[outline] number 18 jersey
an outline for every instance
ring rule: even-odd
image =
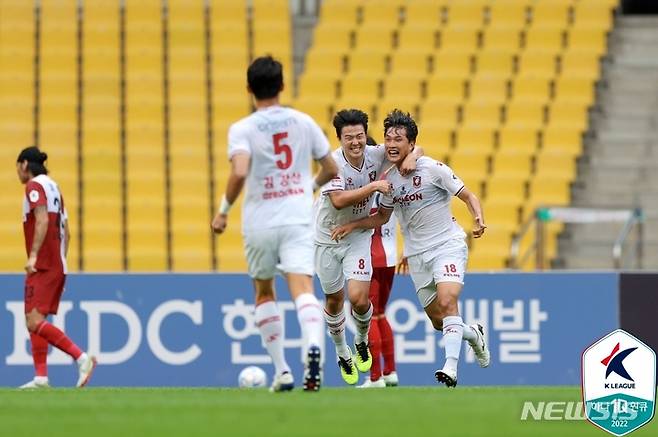
[[[311,165],[313,159],[317,160],[326,156],[330,150],[328,141],[321,129],[310,116],[294,109],[278,106],[271,106],[259,110],[231,125],[228,135],[228,155],[230,160],[237,154],[244,153],[249,154],[251,159],[249,174],[246,181],[246,191],[242,213],[242,233],[246,234],[252,231],[287,225],[310,224],[312,220],[313,184]]]

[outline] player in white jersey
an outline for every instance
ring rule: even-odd
[[[331,337],[336,347],[339,369],[344,380],[349,384],[357,384],[359,372],[368,372],[372,363],[372,357],[368,347],[368,332],[373,310],[368,294],[372,272],[371,259],[371,230],[356,232],[338,243],[331,238],[332,229],[340,225],[369,215],[374,192],[387,192],[390,188],[388,182],[380,180],[386,161],[384,145],[366,147],[368,115],[356,109],[338,111],[333,122],[341,147],[332,153],[338,165],[338,175],[323,187],[316,206],[315,235],[315,268],[326,296],[325,315]],[[347,290],[357,331],[354,341],[356,353],[354,357],[345,337],[344,284],[347,279]],[[415,154],[411,154],[404,168],[415,169]]]
[[[284,356],[283,341],[284,326],[275,301],[274,277],[279,271],[285,275],[291,295],[295,303],[303,335],[307,339],[304,387],[307,391],[318,391],[321,383],[321,356],[324,343],[324,320],[321,306],[314,295],[312,279],[313,273],[312,209],[314,188],[331,180],[337,173],[336,165],[330,153],[329,143],[318,125],[307,115],[296,110],[279,106],[279,95],[283,87],[282,65],[269,56],[255,59],[247,71],[249,91],[254,97],[257,111],[234,124],[229,128],[228,145],[231,168],[226,190],[218,213],[211,224],[215,233],[223,233],[227,224],[227,215],[232,204],[236,201],[246,181],[247,186],[242,215],[242,230],[249,273],[253,280],[255,289],[255,318],[263,343],[272,359],[275,369],[272,391],[287,391],[293,388],[294,380]],[[313,159],[319,162],[322,170],[313,181],[311,166]]]
[[[489,352],[485,342],[483,328],[479,325],[465,326],[458,312],[458,300],[463,284],[468,252],[464,232],[452,215],[450,205],[452,196],[456,196],[466,204],[474,219],[473,237],[480,238],[486,228],[480,203],[476,196],[470,192],[448,166],[425,156],[417,160],[417,169],[408,177],[402,176],[398,169],[402,161],[413,150],[418,131],[415,123],[409,114],[394,109],[385,119],[384,127],[387,158],[398,166],[387,174],[387,179],[393,186],[392,194],[383,196],[377,214],[336,228],[331,236],[339,241],[355,230],[375,228],[388,220],[394,210],[404,236],[404,252],[418,297],[435,329],[443,331],[446,353],[445,367],[435,373],[437,380],[453,388],[457,383],[457,366],[463,338],[472,346],[481,367],[489,366]]]

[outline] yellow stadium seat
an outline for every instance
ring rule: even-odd
[[[314,30],[313,37],[313,44],[310,51],[314,51],[321,48],[325,51],[333,51],[342,54],[346,54],[349,49],[353,47],[356,39],[355,26],[344,23],[338,23],[327,26],[321,22]]]
[[[368,2],[363,5],[362,10],[362,21],[361,25],[367,26],[371,23],[387,23],[391,27],[396,27],[401,21],[401,5],[388,2],[383,2]]]
[[[521,41],[521,32],[513,28],[501,27],[502,28],[495,27],[497,28],[489,28],[484,32],[483,39],[483,49],[487,51],[496,51],[512,53],[516,52],[519,49]]]
[[[555,100],[578,102],[588,106],[593,103],[595,96],[594,86],[591,80],[586,78],[570,77],[561,77],[556,81],[555,88]]]
[[[466,27],[479,28],[482,26],[484,19],[484,9],[489,0],[470,0],[457,3],[451,3],[448,9],[447,19],[450,26],[462,26]]]
[[[333,75],[344,74],[347,70],[347,56],[340,53],[324,53],[312,50],[310,50],[306,58],[304,74],[312,74]]]
[[[442,158],[452,146],[452,141],[453,129],[444,125],[432,123],[432,120],[426,120],[426,122],[422,123],[419,128],[419,133],[417,143],[425,149],[427,155],[437,158]]]
[[[535,169],[535,176],[539,176],[541,178],[551,177],[563,180],[574,180],[576,173],[576,158],[563,153],[558,150],[550,150],[546,149],[541,151],[536,158]]]
[[[548,100],[550,93],[550,80],[546,78],[529,76],[520,76],[514,79],[512,87],[512,97],[514,101],[532,101],[542,103]]]
[[[486,200],[488,201],[492,200],[498,202],[504,202],[512,204],[521,204],[525,196],[525,180],[517,177],[506,174],[495,174],[496,173],[486,181]]]
[[[539,24],[545,27],[554,27],[560,29],[566,28],[569,22],[570,8],[571,0],[564,1],[548,0],[541,1],[539,0],[531,9],[532,24]]]
[[[530,196],[525,206],[532,209],[542,206],[559,206],[568,205],[570,200],[570,185],[568,181],[557,178],[551,175],[544,177],[537,177],[533,178],[530,184]]]
[[[431,101],[426,101],[421,110],[421,119],[423,123],[429,123],[448,126],[446,127],[453,127],[457,124],[459,108],[455,103],[439,101],[435,102]]]
[[[506,252],[501,251],[499,247],[493,248],[479,248],[470,252],[468,260],[468,271],[498,271],[505,268]]]
[[[442,51],[435,54],[434,59],[433,72],[433,76],[455,77],[462,80],[469,75],[472,69],[472,56],[468,53],[460,51]]]
[[[472,152],[482,154],[489,154],[493,152],[494,136],[494,131],[487,125],[482,126],[478,125],[468,125],[466,126],[461,126],[456,133],[456,140],[457,150],[460,154]]]
[[[477,125],[481,127],[495,128],[501,123],[501,107],[499,104],[490,102],[485,100],[483,101],[471,99],[464,107],[463,116],[463,123],[469,125]]]
[[[585,27],[597,27],[603,30],[608,30],[612,27],[613,17],[613,9],[616,5],[617,2],[607,2],[603,1],[599,2],[587,1],[579,1],[574,7],[574,28]]]
[[[592,81],[598,80],[600,73],[600,59],[598,55],[587,50],[570,50],[562,55],[560,63],[560,75],[566,77],[578,77],[587,78]]]
[[[463,180],[466,186],[476,193],[479,193],[479,185],[487,178],[489,171],[489,154],[474,152],[470,149],[462,153],[458,150],[450,154],[449,161],[450,168],[455,172],[455,174]]]
[[[557,101],[552,103],[549,109],[549,121],[552,126],[562,126],[566,129],[571,130],[576,130],[583,132],[586,130],[588,122],[588,111],[587,106],[574,104],[574,102],[568,101]]]
[[[342,0],[332,0],[323,2],[320,14],[320,22],[330,24],[345,22],[356,24],[359,10],[361,6],[359,2]]]
[[[499,76],[504,78],[508,78],[512,72],[514,64],[514,57],[511,52],[503,51],[482,51],[475,59],[476,70],[478,74],[481,74],[489,76]]]
[[[478,75],[473,78],[469,83],[469,100],[479,102],[499,103],[507,98],[509,89],[509,84],[507,80],[497,77],[482,76]]]
[[[405,75],[410,77],[414,76],[420,78],[425,77],[430,71],[431,59],[429,55],[421,52],[402,52],[398,51],[392,56],[391,63],[392,67],[391,68],[392,73],[396,74]]]
[[[463,99],[465,94],[465,83],[463,79],[454,77],[447,78],[445,77],[432,77],[427,81],[426,88],[426,95],[428,99],[441,100],[448,102],[460,103]]]
[[[382,53],[388,53],[393,48],[393,44],[395,32],[387,25],[383,23],[368,27],[360,27],[356,35],[356,48],[365,51],[374,51]]]
[[[519,58],[519,71],[518,75],[521,77],[532,77],[550,79],[554,77],[556,70],[556,56],[550,54],[539,52],[535,52],[526,50]]]
[[[487,229],[483,238],[488,240],[494,235],[493,239],[499,238],[498,234],[501,232],[511,233],[518,230],[519,221],[521,214],[521,205],[520,201],[511,201],[507,199],[488,198],[482,205],[484,218],[487,225]],[[511,240],[503,241],[501,245],[501,253],[507,254]]]
[[[348,68],[349,74],[364,74],[370,72],[376,76],[380,76],[385,73],[388,62],[388,55],[376,52],[370,52],[366,50],[358,50],[351,52],[348,62]]]
[[[340,81],[341,98],[347,97],[354,98],[362,97],[374,100],[380,96],[382,87],[381,80],[378,80],[377,76],[371,75],[370,74],[356,75],[349,74]]]
[[[535,102],[526,100],[524,101],[513,101],[506,107],[506,126],[521,127],[536,131],[545,121],[545,109],[539,100]]]
[[[331,80],[325,77],[312,76],[308,75],[303,75],[300,82],[300,96],[304,97],[315,96],[319,98],[335,98],[337,95],[337,84],[338,80]]]
[[[406,26],[401,28],[398,34],[398,38],[397,53],[406,53],[413,52],[430,53],[437,47],[438,35],[438,27],[427,27],[417,26],[415,22],[412,26]]]
[[[528,9],[527,2],[523,2],[514,0],[513,1],[497,0],[491,4],[489,14],[489,21],[490,25],[500,29],[512,29],[517,31],[524,27],[528,21]]]
[[[439,28],[441,21],[441,7],[448,3],[446,0],[441,0],[435,2],[419,1],[409,2],[405,2],[404,11],[404,21],[405,27],[430,28]]]
[[[516,150],[501,150],[496,153],[493,163],[493,174],[497,177],[513,178],[526,180],[529,176],[531,171],[531,160],[532,150],[528,148],[524,150],[520,148]]]
[[[439,46],[441,50],[459,50],[465,52],[474,51],[479,45],[479,30],[470,27],[454,26],[441,29],[439,36]]]
[[[564,46],[565,35],[563,29],[547,27],[543,27],[537,24],[537,27],[530,27],[525,34],[525,42],[524,46],[526,51],[535,52],[545,52],[545,56],[550,53],[554,54],[562,50]]]
[[[549,124],[543,133],[542,149],[548,151],[558,151],[572,157],[579,156],[582,150],[582,131],[576,128],[568,129],[562,125],[558,125],[554,126]]]
[[[524,151],[528,151],[532,154],[536,150],[538,142],[538,136],[536,131],[523,127],[507,126],[507,125],[499,131],[498,144],[500,149],[499,153],[506,150],[511,152]]]
[[[599,56],[603,55],[606,51],[607,42],[606,39],[606,31],[600,28],[582,27],[570,29],[568,36],[568,48],[571,50],[588,51]]]

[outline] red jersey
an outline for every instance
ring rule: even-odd
[[[37,206],[46,206],[48,214],[48,225],[46,237],[37,255],[36,270],[60,271],[65,274],[67,270],[65,255],[65,223],[67,217],[63,198],[56,183],[46,175],[39,175],[27,182],[23,206],[23,222],[26,250],[28,257],[31,250],[34,238],[36,221],[34,210]]]

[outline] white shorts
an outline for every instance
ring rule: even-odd
[[[463,238],[454,238],[441,245],[418,254],[408,257],[409,271],[415,286],[418,298],[421,304],[425,309],[436,297],[437,291],[436,284],[443,282],[455,282],[463,284],[468,256],[468,246]]]
[[[314,272],[313,267],[313,231],[311,225],[289,225],[265,229],[261,231],[253,232],[244,235],[244,242],[246,257],[248,265],[249,277],[256,279],[271,279],[278,273],[294,273],[312,276]]]
[[[352,234],[336,245],[329,246],[316,244],[315,251],[315,269],[325,294],[333,294],[343,289],[345,280],[370,281],[372,275],[371,256],[371,233],[366,232]]]

